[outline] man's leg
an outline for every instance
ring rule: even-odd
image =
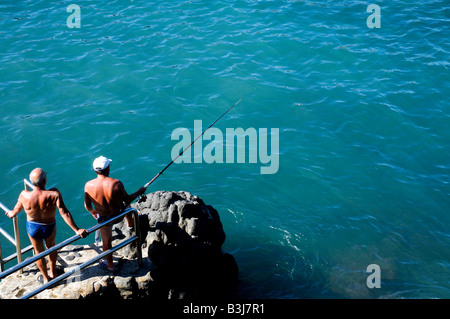
[[[47,267],[45,257],[36,261],[36,264],[43,276],[43,283],[47,283],[50,279],[47,272]],[[34,239],[33,237],[29,236],[31,242],[34,249],[35,254],[39,254],[45,250],[43,242],[43,240]]]
[[[57,257],[57,250],[49,255],[49,265],[50,263],[49,277],[51,277],[51,279],[55,278],[57,275],[56,265]],[[47,249],[48,249],[54,246],[55,244],[56,230],[56,226],[55,226],[52,234],[47,238],[45,240],[46,245]]]
[[[101,238],[102,236],[103,251],[106,251],[112,247],[112,227],[111,225],[107,225],[100,228]],[[107,265],[108,269],[113,270],[114,268],[113,259],[112,254],[110,254],[106,256]]]
[[[127,216],[126,214],[127,225],[128,227],[132,227],[133,229],[134,225],[134,221],[133,216],[132,214],[128,214]]]

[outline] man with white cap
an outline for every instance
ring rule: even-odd
[[[97,178],[87,182],[85,186],[85,208],[97,219],[98,223],[102,223],[107,220],[119,214],[134,200],[140,195],[145,193],[146,189],[143,187],[139,188],[135,193],[129,195],[126,191],[121,181],[109,177],[111,159],[101,156],[94,160],[93,165],[94,170],[97,174]],[[103,251],[109,250],[112,246],[112,224],[100,228],[103,245]],[[112,254],[105,257],[107,259],[100,262],[101,267],[112,271],[116,270],[113,263]],[[126,215],[128,226],[133,226],[133,219],[131,215]]]

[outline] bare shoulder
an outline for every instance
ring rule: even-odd
[[[27,190],[23,190],[20,194],[19,197],[19,201],[28,200],[30,196],[30,194],[31,192]]]
[[[123,184],[120,180],[111,178],[110,183],[111,187],[116,190],[120,190],[124,188]]]
[[[110,182],[116,185],[122,185],[122,182],[118,179],[111,178],[110,180],[112,181]]]
[[[91,181],[86,182],[85,186],[85,190],[87,190],[93,187],[94,187],[94,182],[96,181],[94,178],[93,180],[89,180]]]
[[[47,196],[55,198],[59,198],[62,197],[61,193],[58,188],[54,187],[52,188],[47,190]]]

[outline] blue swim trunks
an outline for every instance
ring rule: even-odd
[[[33,238],[39,240],[47,239],[52,234],[54,229],[56,225],[56,221],[48,224],[31,221],[27,221],[26,224],[26,228],[29,235]]]
[[[99,218],[97,218],[97,223],[99,224],[103,223],[112,218],[117,216],[118,215],[112,216],[114,215],[106,215],[102,216],[99,216]],[[116,224],[120,223],[123,219],[124,218],[120,218],[120,219],[116,221],[113,223],[112,223],[113,225]]]
[[[112,219],[112,215],[106,215],[104,216],[99,216],[97,219],[97,223],[100,224],[110,219],[111,217]]]

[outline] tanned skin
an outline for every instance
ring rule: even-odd
[[[84,238],[88,235],[87,231],[78,227],[73,219],[72,215],[65,205],[61,194],[57,188],[45,189],[47,181],[46,174],[41,168],[36,168],[30,174],[30,180],[35,187],[32,191],[26,190],[22,191],[13,210],[6,212],[7,217],[13,218],[24,209],[27,216],[27,220],[46,224],[55,222],[56,208],[58,208],[60,214],[66,223],[74,230],[76,234]],[[36,263],[43,277],[43,282],[46,283],[57,275],[56,268],[57,252],[49,254],[49,260],[50,268],[48,272],[45,258],[41,258]],[[55,245],[56,229],[56,225],[52,234],[44,240],[39,240],[29,236],[36,255],[45,250],[44,241],[47,249]]]
[[[100,216],[115,216],[118,214],[127,206],[140,195],[145,193],[146,189],[143,187],[139,188],[135,193],[129,195],[126,191],[121,181],[113,178],[109,177],[110,169],[109,165],[105,170],[97,172],[97,178],[87,182],[85,186],[85,207],[96,219]],[[112,224],[101,227],[100,230],[103,246],[103,251],[109,250],[112,246]],[[113,258],[111,254],[106,256],[107,266],[109,270],[114,270]],[[126,215],[128,226],[133,226],[133,217],[130,215]]]

